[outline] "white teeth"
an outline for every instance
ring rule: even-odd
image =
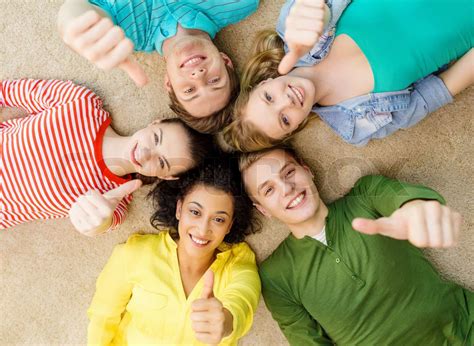
[[[196,238],[192,235],[191,234],[191,239],[196,243],[200,245],[205,245],[209,243],[209,241],[203,240]]]
[[[297,206],[303,201],[304,197],[304,195],[306,194],[302,193],[292,201],[288,206],[288,208],[293,208]]]
[[[203,58],[195,57],[197,58],[193,58],[189,60],[186,62],[185,62],[184,66],[187,66],[192,65],[201,61],[202,59]]]
[[[292,91],[294,92],[298,99],[300,103],[303,103],[303,96],[299,89],[295,88],[296,87],[291,87]]]

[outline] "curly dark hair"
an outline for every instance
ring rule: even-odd
[[[252,204],[243,187],[240,174],[238,167],[237,158],[226,155],[207,159],[199,166],[187,172],[177,180],[164,181],[157,185],[147,196],[153,199],[153,203],[156,210],[150,220],[151,224],[158,229],[161,227],[171,227],[172,236],[177,238],[178,221],[176,218],[176,206],[178,200],[183,200],[188,193],[196,186],[200,184],[224,191],[233,197],[234,213],[233,223],[230,232],[225,236],[224,241],[228,243],[235,243],[242,242],[246,235],[254,233],[260,229],[258,221],[251,217],[252,213]]]

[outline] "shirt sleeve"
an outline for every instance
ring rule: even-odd
[[[280,289],[275,281],[267,277],[264,270],[260,269],[260,275],[262,282],[262,291],[266,306],[270,311],[273,317],[277,322],[283,333],[291,345],[332,345],[334,344],[317,321],[313,319],[301,303],[295,301],[285,292]]]
[[[88,328],[88,345],[109,345],[116,333],[118,327],[121,320],[121,316],[131,296],[132,290],[132,285],[127,279],[127,275],[125,265],[127,262],[127,253],[126,245],[122,244],[115,247],[112,255],[98,278],[96,285],[96,291],[87,313],[90,321]]]
[[[95,97],[99,103],[98,106],[102,106],[99,98],[90,90],[84,87],[73,84],[71,81],[47,80],[22,79],[20,80],[6,80],[1,82],[0,106],[4,107],[19,108],[30,114],[37,114],[49,109],[61,106],[84,97]]]
[[[106,232],[111,231],[115,229],[121,224],[123,223],[126,217],[128,206],[131,201],[134,197],[131,195],[127,195],[129,196],[124,197],[117,206],[113,214],[112,219],[112,223],[110,227]]]
[[[437,192],[427,187],[420,185],[406,183],[395,179],[391,179],[380,175],[370,175],[359,179],[352,190],[347,196],[351,198],[357,197],[360,202],[365,204],[367,208],[376,212],[380,215],[387,217],[406,203],[410,201],[419,199],[424,200],[436,200],[445,205],[445,199]]]
[[[233,332],[221,341],[224,343],[231,343],[235,342],[247,333],[251,327],[253,322],[253,317],[259,301],[261,290],[261,286],[254,254],[247,245],[241,251],[229,269],[229,283],[225,288],[223,294],[219,297],[224,307],[230,311],[233,317]]]

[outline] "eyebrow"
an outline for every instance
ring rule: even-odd
[[[170,165],[167,159],[165,158],[167,157],[162,156],[162,158],[164,161],[168,169],[169,172],[170,170]]]
[[[161,145],[163,137],[163,133],[162,128],[159,128],[160,135],[159,144]]]
[[[268,185],[269,181],[269,179],[258,186],[257,192],[260,194],[261,190],[267,185]],[[285,170],[288,166],[292,164],[292,162],[288,162],[279,170],[279,174],[281,174],[281,172]]]
[[[204,209],[204,207],[199,203],[195,201],[191,201],[193,202],[190,202],[190,204],[195,204],[202,209]],[[225,211],[216,211],[217,214],[224,214],[230,217],[230,215]]]

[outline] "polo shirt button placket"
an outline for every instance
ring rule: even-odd
[[[335,261],[338,265],[340,262],[340,258],[336,258]]]

